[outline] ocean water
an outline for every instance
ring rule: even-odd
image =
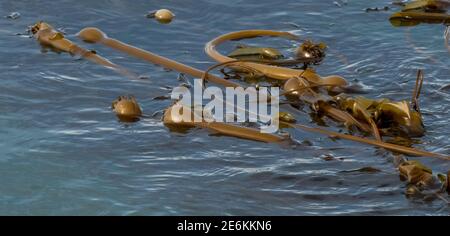
[[[338,74],[353,82],[358,81],[368,90],[365,96],[374,98],[409,99],[414,86],[417,69],[424,69],[425,79],[421,101],[427,135],[414,140],[414,147],[449,155],[450,105],[450,55],[444,46],[443,25],[421,25],[411,28],[394,28],[387,19],[397,8],[385,0],[359,1],[354,0],[342,1],[289,0],[285,1],[250,0],[210,1],[203,0],[127,1],[123,0],[75,1],[48,1],[0,0],[0,17],[20,11],[19,19],[0,18],[0,214],[5,215],[340,215],[344,214],[361,215],[447,215],[450,211],[448,204],[440,199],[429,201],[405,196],[406,183],[400,180],[391,152],[365,145],[290,129],[293,142],[288,144],[269,144],[215,135],[199,128],[185,133],[170,132],[162,123],[158,114],[131,124],[120,123],[110,109],[111,103],[118,95],[132,94],[137,98],[146,114],[151,115],[166,108],[173,101],[153,98],[170,94],[170,88],[180,85],[177,72],[169,71],[102,46],[82,43],[75,35],[80,29],[89,26],[99,27],[111,37],[204,70],[215,63],[203,51],[204,44],[220,34],[243,29],[268,29],[292,32],[302,38],[325,42],[329,47],[326,59],[316,70],[321,75]],[[112,71],[87,61],[63,53],[59,54],[43,50],[35,40],[24,35],[26,27],[43,20],[64,31],[69,39],[149,79],[145,80],[130,80]],[[162,8],[171,9],[177,16],[171,24],[163,25],[145,17],[146,12]],[[412,160],[421,160],[436,172],[446,173],[450,168],[450,162],[436,159],[408,157]],[[271,43],[288,51],[296,45],[292,42],[270,39],[259,43]],[[308,125],[315,126],[305,114],[288,107],[284,107]],[[349,171],[369,166],[382,170],[375,173]],[[391,6],[390,11],[364,12],[367,7],[382,7]],[[328,129],[340,130],[331,122]],[[219,50],[231,50],[232,43]],[[334,160],[326,161],[325,156],[334,156]]]

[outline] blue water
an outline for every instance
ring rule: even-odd
[[[303,38],[327,42],[329,49],[325,62],[316,68],[320,75],[338,74],[352,81],[359,80],[369,91],[365,96],[376,98],[409,99],[414,86],[416,69],[423,68],[426,76],[421,101],[427,133],[413,146],[450,155],[449,129],[450,89],[440,89],[450,83],[449,54],[444,45],[442,25],[422,25],[412,28],[393,28],[387,19],[397,8],[388,11],[365,13],[364,8],[389,6],[390,1],[382,0],[361,1],[349,0],[339,8],[332,1],[298,0],[283,1],[253,0],[208,1],[200,0],[130,1],[112,0],[42,1],[0,0],[0,17],[18,11],[22,16],[15,20],[0,18],[0,215],[287,215],[392,214],[397,215],[450,214],[449,205],[442,200],[426,201],[420,198],[407,198],[404,193],[407,183],[400,181],[392,153],[369,146],[298,131],[290,131],[297,144],[268,144],[221,136],[214,136],[204,130],[196,129],[184,134],[170,132],[161,122],[160,115],[131,124],[120,123],[110,109],[111,103],[118,95],[134,94],[147,114],[152,114],[171,105],[171,100],[152,100],[156,96],[167,95],[172,87],[179,85],[178,74],[130,57],[99,45],[84,44],[74,36],[82,27],[97,26],[112,37],[204,70],[215,63],[204,54],[204,43],[221,34],[242,29],[272,29],[292,32]],[[42,19],[66,32],[66,37],[135,72],[151,79],[147,80],[130,80],[98,65],[63,54],[44,52],[35,40],[22,35],[28,26]],[[163,25],[145,17],[146,12],[162,8],[171,9],[177,16],[171,24]],[[421,159],[436,172],[448,172],[450,163],[441,160]],[[378,173],[345,172],[367,166],[381,169]],[[315,126],[302,112],[287,108],[304,123]],[[294,42],[271,39],[275,46],[294,48]],[[323,157],[330,155],[336,158],[327,162]],[[329,130],[339,130],[331,121]]]

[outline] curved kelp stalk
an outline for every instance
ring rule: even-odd
[[[264,36],[277,37],[281,37],[293,40],[298,40],[298,36],[295,35],[288,32],[277,31],[267,30],[243,30],[225,34],[217,37],[209,42],[205,45],[205,52],[213,59],[219,63],[231,62],[235,62],[234,65],[237,66],[243,66],[253,68],[259,71],[266,76],[270,78],[282,80],[287,80],[292,78],[301,76],[305,77],[309,81],[313,82],[317,82],[321,79],[317,74],[309,70],[304,71],[304,70],[293,69],[289,68],[252,62],[240,61],[230,57],[224,55],[218,52],[216,49],[217,46],[227,41],[258,37]]]
[[[50,25],[44,22],[39,22],[31,27],[31,32],[36,39],[44,46],[60,52],[65,52],[74,55],[79,56],[83,58],[111,69],[129,78],[134,79],[138,79],[138,75],[135,74],[120,66],[115,64],[92,51],[83,48],[77,45],[71,41],[65,38],[63,34],[57,31]]]
[[[194,127],[205,128],[220,134],[223,135],[241,138],[251,140],[270,143],[275,142],[280,142],[287,139],[285,137],[273,134],[267,133],[261,133],[259,129],[251,128],[238,125],[231,124],[219,122],[206,122],[200,114],[192,113],[190,108],[185,106],[180,103],[182,102],[176,102],[165,110],[163,117],[163,122],[165,126],[178,128],[183,127]],[[179,110],[181,114],[177,114],[173,113],[173,109],[177,109]],[[190,117],[190,121],[184,121],[182,117]],[[197,117],[198,122],[193,122]],[[185,110],[189,114],[184,114]],[[173,107],[177,105],[177,108]]]
[[[204,121],[202,117],[197,117],[202,122],[194,122],[194,116],[198,116],[195,114],[190,112],[189,108],[185,110],[182,109],[183,106],[177,102],[165,110],[163,118],[163,122],[166,126],[179,128],[180,126],[189,128],[196,127],[209,129],[223,135],[231,136],[251,140],[271,143],[274,142],[280,142],[287,139],[285,137],[273,134],[261,133],[260,130],[231,124],[215,122],[210,122]],[[314,133],[325,135],[330,137],[339,138],[366,144],[387,149],[388,150],[407,155],[429,157],[433,157],[445,160],[450,160],[450,157],[445,155],[412,148],[384,142],[336,132],[327,130],[322,128],[309,127],[309,126],[282,121],[280,119],[279,123],[288,127]],[[179,105],[179,110],[188,111],[189,113],[187,116],[192,118],[190,122],[183,121],[184,114],[172,115],[172,110],[175,104]]]
[[[193,77],[200,78],[203,76],[204,71],[197,69],[181,63],[175,61],[150,52],[127,44],[115,39],[110,38],[104,33],[100,29],[89,27],[81,30],[77,35],[84,41],[90,43],[99,43],[127,54],[160,66],[193,76]],[[220,84],[224,86],[233,87],[237,87],[240,85],[238,84],[210,74],[209,79],[211,81]]]

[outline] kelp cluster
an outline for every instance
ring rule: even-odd
[[[446,192],[450,194],[450,171],[446,174],[438,173],[434,175],[432,169],[426,166],[419,161],[414,160],[410,160],[401,162],[398,168],[400,174],[400,178],[405,181],[407,181],[407,186],[405,194],[411,197],[421,198],[426,200],[431,198],[432,199],[437,197],[442,199],[448,203],[448,199],[443,198],[441,194]]]
[[[203,71],[108,37],[105,33],[96,28],[88,27],[76,34],[85,42],[101,44],[129,55],[203,80],[206,87],[209,82],[231,87],[253,84],[258,88],[259,84],[265,82],[282,87],[283,100],[294,108],[309,112],[316,123],[327,122],[325,116],[347,128],[347,133],[337,132],[322,128],[308,126],[298,123],[298,118],[283,110],[277,115],[283,130],[296,129],[353,141],[387,149],[397,153],[415,156],[434,157],[450,161],[450,157],[384,141],[384,137],[393,137],[410,138],[424,135],[425,129],[418,101],[424,78],[422,71],[418,71],[415,87],[411,100],[394,101],[387,99],[373,99],[360,96],[354,96],[349,88],[349,84],[343,77],[336,75],[322,76],[316,73],[313,67],[320,65],[326,56],[327,47],[325,43],[308,40],[300,40],[298,36],[285,32],[266,30],[246,30],[233,32],[218,36],[205,45],[205,51],[217,64]],[[199,127],[224,135],[264,142],[280,142],[289,140],[289,136],[281,134],[266,134],[251,126],[207,121],[195,111],[185,115],[192,117],[200,116],[200,122],[184,122],[181,118],[171,114],[172,108],[186,106],[177,101],[170,105],[164,112],[162,122],[171,129]],[[96,52],[84,49],[69,40],[45,22],[39,22],[30,28],[33,36],[45,47],[79,56],[114,70],[131,78],[137,78],[134,74],[102,57]],[[260,47],[240,45],[225,56],[216,49],[220,44],[234,40],[241,40],[255,37],[280,37],[297,42],[298,46],[291,55],[283,55],[281,51],[272,47]],[[400,173],[411,185],[420,190],[425,186],[430,186],[434,179],[439,179],[442,183],[442,189],[449,190],[449,176],[441,174],[436,177],[432,175],[431,169],[424,167],[420,162],[404,160],[399,166]],[[131,122],[139,120],[143,113],[135,98],[131,96],[122,96],[113,102],[112,109],[121,120]],[[222,76],[211,74],[214,69],[221,69]],[[421,10],[428,11],[428,5]]]
[[[229,60],[215,50],[216,45],[213,40],[205,46],[207,53],[224,67],[228,67],[236,73],[242,74],[246,72],[250,74],[244,77],[252,77],[254,71],[272,80],[281,80],[284,90],[284,94],[288,101],[297,107],[307,104],[313,113],[322,114],[341,122],[349,128],[354,127],[362,131],[370,133],[378,140],[382,141],[380,131],[385,135],[390,135],[400,133],[410,137],[423,135],[424,131],[423,123],[418,104],[418,100],[423,80],[423,73],[419,71],[412,101],[391,101],[387,99],[373,100],[362,97],[354,98],[343,93],[348,83],[344,78],[335,75],[331,76],[321,77],[305,64],[302,70],[283,67],[272,68],[273,64],[269,60],[278,61],[285,56],[275,49],[251,47],[244,48],[240,47],[227,55],[236,60]],[[325,57],[325,43],[314,44],[310,41],[304,41],[295,52],[300,51],[309,58],[314,60],[317,64]],[[276,69],[285,74],[291,74],[291,78],[281,78],[261,71],[266,70],[272,71]],[[256,33],[251,35],[249,31],[239,31],[247,37],[261,36]],[[266,55],[270,51],[270,58]],[[256,67],[254,63],[259,63]]]
[[[417,0],[405,4],[400,12],[396,12],[390,16],[390,22],[395,26],[414,26],[423,23],[445,24],[446,25],[450,24],[450,15],[447,14],[447,10],[450,5],[450,1],[446,0]]]
[[[394,101],[387,99],[372,99],[361,96],[354,96],[344,93],[348,84],[344,78],[337,76],[322,77],[316,74],[313,69],[305,65],[299,75],[292,74],[292,78],[286,79],[262,73],[268,78],[282,80],[284,95],[291,105],[299,109],[307,104],[312,117],[319,117],[326,116],[336,121],[342,122],[350,131],[357,129],[364,135],[369,134],[374,137],[374,142],[383,143],[383,136],[407,139],[424,135],[425,129],[419,104],[419,98],[425,76],[422,71],[418,70],[414,89],[410,100]],[[449,191],[449,176],[441,174],[433,176],[431,169],[424,166],[421,162],[404,160],[398,167],[401,177],[408,182],[407,194],[411,196],[419,193],[423,194],[431,188],[431,195],[437,196],[444,191]],[[218,62],[242,74],[243,70],[239,70],[239,66],[248,67],[257,60],[249,61],[241,60],[235,55],[242,51],[237,49],[228,55],[238,60],[224,63],[225,59],[215,48],[221,40],[215,39],[206,45],[206,52]],[[296,122],[296,118],[288,113],[282,113],[279,118],[286,127],[301,127]],[[264,49],[252,47],[252,53],[253,58],[263,57]],[[325,51],[324,43],[319,43],[315,47]],[[433,187],[440,181],[441,185],[438,191],[433,191]],[[249,38],[255,36],[248,32],[240,31]],[[311,54],[321,58],[326,54],[322,52],[318,54]],[[263,68],[260,64],[259,68],[251,67],[256,71]],[[263,64],[270,65],[275,63],[264,61]],[[278,58],[286,57],[277,52]],[[284,73],[290,73],[287,69]],[[406,153],[403,149],[400,153]],[[305,41],[310,45],[310,41]],[[279,60],[274,57],[274,61]]]

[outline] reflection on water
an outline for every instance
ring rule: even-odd
[[[299,144],[266,144],[219,136],[211,136],[207,131],[196,129],[186,134],[170,133],[161,123],[158,117],[146,118],[135,124],[121,124],[110,110],[111,101],[121,94],[134,94],[147,115],[165,108],[172,101],[152,99],[168,94],[166,87],[178,86],[177,72],[169,72],[101,46],[84,44],[73,36],[84,26],[98,26],[112,37],[202,69],[214,64],[203,52],[204,43],[220,34],[236,30],[255,28],[285,30],[313,40],[326,42],[331,47],[322,65],[316,68],[321,75],[339,74],[351,81],[360,81],[368,90],[368,98],[408,99],[414,86],[416,69],[423,68],[426,76],[421,102],[427,134],[414,145],[427,150],[450,154],[448,140],[450,99],[449,56],[443,42],[444,27],[440,25],[420,25],[414,28],[393,28],[387,19],[393,10],[367,13],[364,8],[386,6],[390,1],[350,1],[338,8],[332,1],[253,1],[137,1],[104,0],[96,1],[76,1],[0,1],[0,15],[5,16],[13,12],[21,12],[17,20],[0,18],[0,174],[0,214],[97,215],[246,214],[292,215],[339,214],[448,214],[448,205],[440,201],[425,202],[421,199],[407,199],[404,194],[406,184],[400,181],[394,167],[392,154],[376,148],[297,131],[292,134]],[[64,29],[69,38],[119,64],[150,78],[146,80],[128,80],[109,70],[65,54],[43,53],[35,41],[17,34],[40,19]],[[170,25],[162,25],[145,17],[148,11],[167,7],[177,15]],[[450,164],[440,160],[424,159],[424,163],[438,172],[448,172]],[[368,166],[381,170],[377,172],[352,171]]]

